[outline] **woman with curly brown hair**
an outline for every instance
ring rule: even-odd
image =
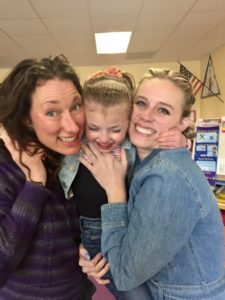
[[[76,153],[80,150],[80,142],[83,134],[85,118],[83,106],[81,85],[75,72],[63,55],[39,60],[29,59],[23,60],[13,69],[0,86],[0,122],[3,127],[2,138],[0,150],[0,300],[7,300],[21,299],[26,300],[78,300],[91,299],[95,289],[94,285],[87,279],[78,264],[79,254],[80,235],[76,205],[74,200],[68,201],[65,197],[57,178],[61,155],[70,155]]]

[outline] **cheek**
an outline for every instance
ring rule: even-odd
[[[131,115],[130,122],[134,121],[140,118],[141,117],[141,113],[136,109],[134,107],[134,109]]]
[[[96,132],[91,131],[87,128],[86,127],[86,132],[85,133],[88,141],[92,142],[96,139],[97,135]]]
[[[117,144],[122,144],[125,139],[127,130],[124,130],[124,131],[115,137],[114,138],[115,142],[119,143]]]
[[[85,115],[83,111],[79,116],[75,116],[74,119],[75,123],[79,126],[81,132],[83,133],[85,128]]]
[[[55,132],[59,129],[58,128],[57,124],[53,122],[49,119],[46,118],[41,115],[37,114],[34,114],[31,116],[32,126],[35,131],[37,136],[41,136],[50,133],[50,134]]]

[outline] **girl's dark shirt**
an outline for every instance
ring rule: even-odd
[[[84,165],[80,164],[77,174],[72,184],[72,188],[75,198],[76,203],[77,201],[78,210],[80,215],[89,218],[101,218],[101,205],[108,203],[107,196],[105,191],[97,181],[91,173]],[[127,179],[126,182],[126,187],[128,191]]]
[[[84,165],[80,164],[76,177],[72,184],[72,188],[74,195],[78,208],[80,215],[90,218],[101,218],[101,210],[100,212],[101,205],[107,203],[107,196],[105,191],[96,180],[91,173]]]

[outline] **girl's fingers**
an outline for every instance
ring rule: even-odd
[[[81,147],[82,152],[83,152],[81,156],[83,158],[90,163],[93,164],[96,159],[96,156],[92,150],[89,146],[90,145],[86,145],[82,144]]]
[[[82,163],[90,172],[94,171],[92,170],[93,164],[93,162],[85,155],[83,155],[79,157],[79,159],[80,163]]]
[[[86,250],[87,249],[80,249],[80,257],[79,264],[82,268],[82,271],[90,276],[94,277],[96,280],[100,280],[102,276],[103,276],[108,272],[109,268],[109,266],[105,258],[102,257],[101,253],[98,253],[92,260],[88,260],[84,258]],[[103,280],[102,284],[106,284],[108,282],[104,281]]]
[[[127,169],[128,163],[126,153],[126,151],[125,150],[121,148],[121,159],[120,160],[123,166],[125,166]]]
[[[110,283],[110,280],[106,279],[102,279],[94,278],[97,283],[101,285],[105,285]]]
[[[110,264],[106,263],[100,268],[102,269],[97,272],[92,271],[86,272],[84,273],[87,273],[88,276],[91,276],[95,278],[97,282],[99,279],[99,281],[103,280],[103,281],[105,280],[101,278],[109,271],[109,265]],[[109,284],[109,281],[108,282]]]
[[[92,143],[88,143],[90,149],[93,154],[96,158],[100,158],[102,155],[102,154]]]

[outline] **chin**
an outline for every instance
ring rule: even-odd
[[[78,147],[68,149],[64,149],[64,150],[58,152],[61,153],[63,155],[72,155],[78,153],[80,150],[80,146]]]

